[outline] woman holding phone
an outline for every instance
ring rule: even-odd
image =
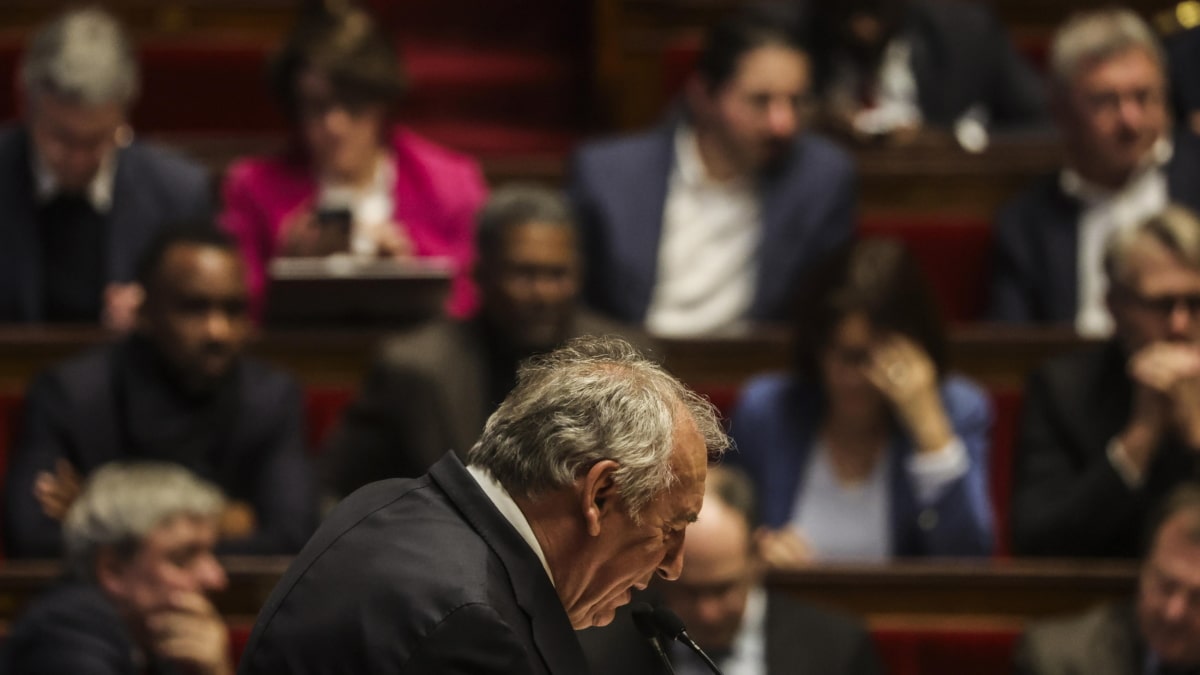
[[[470,277],[474,215],[486,197],[486,186],[477,162],[390,123],[405,87],[396,51],[368,14],[360,9],[316,9],[303,15],[270,65],[271,85],[292,125],[292,146],[281,156],[242,159],[231,166],[223,189],[225,206],[221,224],[237,238],[249,269],[252,297],[257,311],[261,311],[268,261],[277,256],[318,256],[341,252],[372,257],[440,257],[449,259],[456,270],[447,309],[455,316],[467,316],[476,306],[475,292]]]

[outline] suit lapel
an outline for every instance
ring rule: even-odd
[[[534,642],[548,672],[561,675],[572,675],[588,672],[586,662],[574,630],[558,596],[536,555],[485,495],[454,454],[450,453],[430,469],[430,475],[459,509],[463,516],[499,557],[505,567],[517,602],[529,618]]]
[[[153,211],[152,205],[148,203],[150,193],[137,183],[136,155],[128,149],[122,149],[117,156],[111,206],[109,211],[106,256],[106,278],[110,281],[130,281],[137,262],[133,257],[144,248],[148,232],[139,231],[138,226],[141,214]]]
[[[1046,220],[1038,227],[1044,245],[1041,251],[1040,267],[1049,278],[1043,288],[1059,289],[1060,295],[1044,298],[1047,317],[1063,316],[1073,320],[1078,304],[1078,235],[1081,207],[1078,201],[1062,192],[1055,177],[1051,212],[1046,214]],[[1069,259],[1073,264],[1062,264]]]
[[[4,307],[11,307],[12,318],[25,321],[38,321],[42,319],[42,269],[34,207],[34,189],[32,176],[30,143],[27,132],[23,128],[12,131],[8,141],[12,148],[5,154],[9,161],[0,171],[7,179],[0,182],[0,204],[5,204],[4,223],[0,228],[0,259],[5,269],[0,269],[0,279],[6,279],[0,287],[8,287],[9,298],[0,297],[0,314],[5,313]]]
[[[1174,151],[1170,162],[1167,167],[1168,192],[1172,200],[1179,201],[1200,212],[1200,149],[1200,139],[1184,128],[1175,133]]]
[[[669,182],[675,159],[674,142],[676,129],[682,121],[681,115],[662,127],[653,143],[649,145],[638,170],[638,182],[644,185],[644,190],[638,190],[636,185],[630,186],[636,190],[629,193],[631,216],[630,223],[633,231],[627,233],[630,242],[635,242],[635,247],[625,253],[631,262],[630,269],[634,271],[644,270],[647,277],[644,283],[633,286],[639,296],[630,300],[637,303],[637,310],[632,315],[644,318],[649,306],[657,279],[658,261],[661,244]]]

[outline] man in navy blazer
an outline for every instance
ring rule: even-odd
[[[212,206],[207,171],[163,149],[134,142],[126,120],[138,86],[137,66],[130,42],[114,18],[96,8],[66,12],[35,35],[23,55],[19,74],[25,122],[0,131],[0,210],[5,214],[0,229],[0,322],[103,322],[115,328],[129,328],[141,291],[132,282],[138,256],[156,232],[169,222],[205,218]]]
[[[1110,335],[1113,322],[1105,307],[1104,275],[1100,265],[1104,240],[1113,230],[1131,227],[1162,210],[1171,200],[1200,209],[1200,140],[1183,127],[1172,135],[1169,122],[1165,57],[1152,31],[1136,14],[1126,10],[1104,10],[1075,16],[1055,35],[1051,52],[1054,115],[1064,141],[1065,167],[1041,179],[1002,208],[996,220],[990,316],[1005,322],[1070,324],[1086,336]]]
[[[695,72],[686,86],[684,109],[654,130],[584,146],[573,159],[569,190],[580,219],[586,258],[585,300],[596,309],[630,323],[644,323],[651,331],[666,334],[697,334],[721,329],[745,320],[783,320],[798,276],[823,254],[851,237],[854,229],[856,182],[852,159],[828,140],[802,130],[803,114],[810,102],[810,64],[786,19],[762,8],[733,17],[710,31]]]

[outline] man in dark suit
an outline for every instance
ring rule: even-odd
[[[243,675],[291,672],[352,673],[525,673],[574,675],[588,670],[573,630],[607,623],[635,589],[644,588],[655,574],[672,580],[680,574],[685,528],[697,517],[703,498],[707,455],[719,456],[728,443],[711,406],[618,338],[583,337],[521,366],[517,385],[488,421],[482,436],[468,454],[466,467],[450,452],[422,478],[382,480],[358,490],[334,509],[288,570],[261,611],[240,667]]]
[[[801,675],[878,675],[882,670],[869,636],[858,621],[806,605],[784,594],[767,591],[761,586],[763,565],[754,543],[755,499],[749,479],[737,470],[716,466],[709,468],[704,505],[699,519],[690,530],[684,547],[685,565],[679,580],[654,587],[664,604],[676,612],[697,644],[709,654],[724,672]],[[580,638],[593,673],[620,673],[624,675],[656,675],[665,669],[649,644],[624,613],[610,625],[581,632]],[[710,671],[682,645],[674,642],[667,650],[676,673],[701,675]]]
[[[1173,487],[1188,479],[1200,479],[1200,218],[1176,205],[1133,229],[1118,231],[1109,241],[1104,263],[1109,281],[1108,304],[1117,328],[1113,340],[1053,360],[1034,373],[1027,386],[1016,451],[1012,508],[1013,547],[1016,554],[1068,557],[1138,557],[1147,515]]]
[[[208,223],[165,229],[148,249],[137,276],[146,293],[134,334],[69,360],[37,378],[27,393],[25,421],[10,459],[5,495],[6,554],[15,557],[57,556],[60,549],[59,521],[77,492],[78,480],[104,463],[119,459],[153,459],[179,463],[222,488],[231,499],[221,548],[229,553],[295,553],[311,532],[316,509],[310,471],[304,453],[301,390],[292,378],[242,354],[251,332],[244,270],[232,240]]]
[[[1077,616],[1041,622],[1030,626],[1015,652],[1015,674],[1020,675],[1194,675],[1200,672],[1200,588],[1200,485],[1193,484],[1177,489],[1165,503],[1141,569],[1137,598],[1132,602],[1104,605]]]
[[[1171,134],[1166,99],[1168,86],[1163,51],[1151,29],[1133,11],[1110,9],[1076,15],[1057,32],[1050,51],[1054,116],[1064,142],[1066,164],[1061,171],[1039,180],[1001,209],[996,220],[990,315],[1006,322],[1070,324],[1085,336],[1107,336],[1113,328],[1107,311],[1101,262],[1104,238],[1114,230],[1131,227],[1175,201],[1200,209],[1200,140],[1183,128]]]
[[[178,466],[164,463],[114,463],[96,470],[71,508],[64,526],[69,571],[66,579],[30,605],[12,628],[0,657],[0,671],[14,674],[64,675],[129,675],[187,673],[218,675],[233,674],[227,627],[207,596],[226,587],[226,574],[213,555],[223,500],[219,489]]]
[[[0,230],[0,322],[50,322],[103,323],[122,330],[131,326],[141,291],[133,283],[137,258],[157,231],[169,222],[207,217],[212,205],[207,171],[173,153],[135,141],[126,120],[139,85],[133,47],[116,20],[97,8],[64,13],[34,36],[22,58],[19,77],[25,122],[0,131],[0,209],[5,215]]]
[[[817,86],[826,114],[833,126],[864,142],[880,138],[902,141],[924,128],[959,132],[972,122],[977,130],[1008,130],[1037,128],[1049,122],[1044,84],[1017,52],[1003,25],[985,5],[947,0],[847,0],[836,2],[813,1],[807,3],[807,26],[814,62]]]
[[[684,115],[673,115],[663,126],[640,134],[586,145],[573,158],[569,191],[580,218],[585,254],[584,299],[597,310],[628,322],[643,324],[654,333],[686,335],[717,331],[745,321],[783,320],[798,278],[815,260],[853,235],[856,190],[852,158],[822,137],[802,131],[802,119],[809,97],[809,63],[789,23],[769,11],[742,13],[713,28],[699,57],[698,67],[686,86]]]
[[[327,491],[340,498],[370,481],[398,477],[416,477],[426,472],[448,449],[463,453],[473,445],[490,414],[514,386],[518,363],[534,354],[549,351],[574,336],[618,334],[637,339],[636,331],[578,307],[580,264],[575,229],[566,206],[558,195],[538,187],[508,186],[495,192],[480,214],[476,238],[478,256],[475,273],[481,296],[480,315],[468,321],[440,319],[388,340],[365,379],[362,390],[327,443],[325,475]]]

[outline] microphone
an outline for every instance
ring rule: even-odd
[[[722,675],[721,671],[708,655],[700,648],[688,634],[682,620],[671,610],[662,606],[653,608],[653,616],[654,622],[661,634],[670,639],[679,641],[698,655],[701,659],[715,675]]]
[[[631,609],[632,618],[637,629],[643,636],[647,638],[668,673],[675,675],[675,671],[661,643],[661,632],[654,616],[654,610],[648,603],[640,602],[633,605]]]

